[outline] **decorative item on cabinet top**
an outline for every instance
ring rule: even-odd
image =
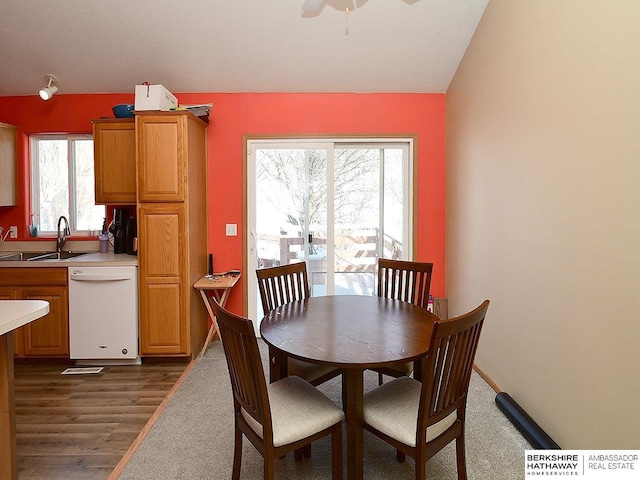
[[[207,104],[200,104],[188,105],[182,104],[178,107],[171,109],[177,111],[184,110],[188,111],[196,116],[208,124],[209,122],[209,115],[213,106],[212,102]]]
[[[135,85],[135,111],[142,111],[153,110],[168,111],[178,106],[178,99],[167,89],[162,85],[151,85],[147,82],[145,82],[141,85]]]
[[[112,110],[116,118],[129,118],[134,116],[134,104],[119,104],[112,106]]]

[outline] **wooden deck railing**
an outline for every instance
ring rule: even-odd
[[[337,236],[335,240],[336,272],[362,273],[361,272],[373,273],[377,271],[377,259],[379,255],[379,231],[375,229],[347,235]],[[289,264],[291,260],[300,258],[299,252],[304,247],[304,239],[300,237],[283,237],[279,238],[280,246],[280,265]],[[401,258],[401,244],[395,239],[385,234],[384,239],[384,252],[391,252],[388,258]],[[326,238],[314,238],[310,246],[317,246],[326,245]],[[314,261],[311,262],[310,271],[326,271],[326,258],[324,258],[324,268],[312,268]]]

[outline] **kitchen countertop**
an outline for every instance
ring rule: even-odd
[[[49,303],[41,300],[2,300],[0,303],[0,335],[3,335],[47,314],[50,310]]]
[[[97,252],[92,254],[61,260],[55,259],[32,261],[0,261],[0,268],[8,267],[13,268],[17,267],[24,268],[59,267],[80,266],[138,266],[138,256],[125,254],[114,254],[112,249],[108,254],[97,253],[99,249],[99,245],[98,241],[75,241],[69,240],[63,248],[64,251],[85,252]],[[0,254],[16,252],[51,252],[56,250],[56,244],[55,239],[51,241],[39,241],[35,242],[23,241],[0,242]]]
[[[114,254],[112,251],[106,254],[95,253],[67,259],[60,260],[56,259],[51,259],[32,261],[19,260],[13,261],[0,261],[0,268],[9,267],[31,268],[38,267],[76,267],[81,266],[85,267],[90,266],[138,266],[137,256],[125,254]]]
[[[17,479],[18,475],[15,412],[14,377],[12,338],[5,335],[15,329],[20,327],[45,315],[50,311],[49,302],[40,300],[1,300],[0,305],[0,424],[0,430],[0,476],[4,479]]]

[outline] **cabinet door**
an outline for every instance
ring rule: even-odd
[[[0,172],[2,172],[0,179],[0,206],[13,206],[17,205],[17,188],[16,145],[16,127],[5,123],[0,123]]]
[[[95,186],[95,203],[113,205],[132,205],[136,203],[136,160],[135,127],[134,119],[118,119],[114,120],[93,121]]]
[[[172,114],[155,114],[149,115],[141,114],[136,116],[136,128],[138,155],[138,197],[140,202],[181,202],[185,201],[184,182],[187,140],[186,136],[186,120],[184,115]]]
[[[20,299],[20,292],[18,289],[11,287],[0,287],[0,300],[13,300]]]
[[[66,287],[50,287],[26,287],[22,289],[22,298],[32,300],[44,300],[49,302],[50,312],[45,316],[28,324],[23,327],[24,347],[25,356],[69,357],[68,313],[68,300]]]
[[[140,205],[138,212],[139,249],[140,335],[141,355],[189,355],[188,320],[186,315],[189,284],[186,277],[187,255],[185,236],[185,210],[183,204],[163,205]]]

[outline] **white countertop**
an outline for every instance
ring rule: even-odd
[[[5,267],[21,267],[26,268],[49,267],[88,266],[138,266],[137,256],[125,254],[114,254],[111,246],[109,253],[106,254],[94,253],[73,258],[61,260],[53,259],[49,260],[27,261],[10,261],[4,260],[0,261],[0,268]],[[56,251],[56,243],[55,238],[50,240],[40,241],[8,241],[0,242],[0,254],[15,252],[52,252]],[[68,240],[63,249],[64,251],[83,252],[98,252],[99,248],[99,243],[97,240],[93,241],[81,240]]]
[[[138,262],[137,256],[125,254],[115,254],[111,251],[105,254],[98,253],[94,253],[64,260],[49,260],[30,262],[25,263],[29,263],[59,262],[75,266],[100,266],[107,263],[114,266],[137,266]]]
[[[137,256],[125,254],[115,254],[111,251],[105,254],[97,253],[93,253],[89,254],[62,260],[54,259],[31,261],[5,261],[0,261],[0,268],[7,267],[18,267],[22,268],[47,267],[90,266],[138,266]]]
[[[49,312],[49,303],[41,300],[0,300],[0,335],[3,335],[45,315]]]

